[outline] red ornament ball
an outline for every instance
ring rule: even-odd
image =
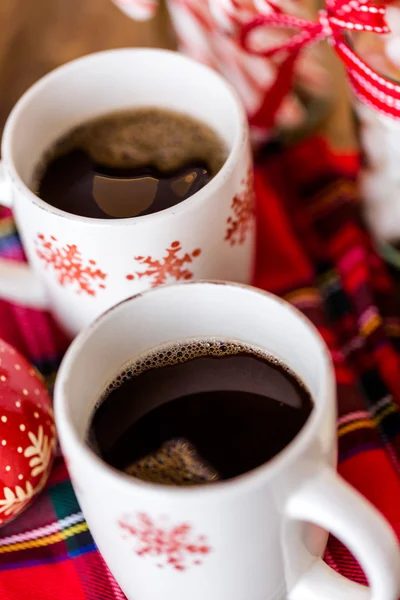
[[[26,508],[37,494],[43,489],[48,477],[56,451],[56,435],[51,401],[42,378],[29,362],[11,346],[0,339],[0,526],[10,521]]]

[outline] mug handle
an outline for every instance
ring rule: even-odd
[[[337,573],[320,558],[316,559],[309,570],[304,574],[294,586],[288,596],[288,600],[397,600],[400,593],[400,549],[393,531],[382,515],[358,492],[348,484],[331,468],[323,466],[318,474],[311,478],[290,497],[286,505],[286,515],[291,519],[308,521],[317,525],[330,532],[349,548],[363,568],[371,587],[367,587],[351,581]]]
[[[24,263],[20,263],[0,258],[0,297],[11,302],[16,302],[32,308],[45,309],[48,307],[48,301],[43,287],[39,279],[28,265]],[[3,165],[0,160],[0,204],[12,209],[12,198],[9,179],[7,179]]]

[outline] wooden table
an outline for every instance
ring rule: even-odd
[[[55,67],[82,55],[103,49],[130,46],[172,47],[174,43],[165,11],[161,10],[158,16],[150,22],[138,23],[126,17],[108,0],[0,0],[0,135],[8,114],[16,100],[34,81]],[[334,114],[325,125],[325,129],[335,145],[343,149],[351,146],[354,142],[347,96],[344,90],[343,75],[337,63],[333,61],[333,70],[338,83],[335,87],[336,93]]]
[[[146,46],[171,47],[174,39],[168,33],[168,24],[164,14],[160,14],[157,18],[145,23],[137,23],[127,17],[108,0],[0,0],[0,131],[2,131],[7,115],[18,98],[34,81],[59,65],[85,54],[104,49],[131,46]]]

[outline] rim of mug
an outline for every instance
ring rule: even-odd
[[[290,464],[309,442],[312,432],[318,429],[318,424],[322,419],[327,402],[333,392],[333,403],[336,395],[336,383],[333,363],[327,346],[321,335],[313,323],[293,305],[272,293],[250,285],[219,280],[196,280],[164,285],[141,292],[123,300],[106,311],[95,320],[75,338],[66,353],[61,363],[54,390],[54,405],[57,430],[63,429],[63,434],[69,438],[69,444],[74,444],[79,450],[80,460],[98,473],[102,479],[108,479],[113,486],[120,486],[126,490],[127,486],[134,488],[138,493],[163,495],[167,498],[191,497],[197,499],[200,493],[202,498],[219,494],[230,493],[234,489],[245,492],[258,486],[275,475],[277,471],[282,470],[286,464]],[[180,486],[169,486],[164,484],[144,481],[126,474],[111,466],[95,453],[78,434],[72,420],[70,406],[63,389],[68,379],[70,370],[76,358],[76,354],[80,351],[101,321],[120,309],[124,304],[133,302],[137,299],[146,295],[157,293],[157,289],[166,288],[176,288],[192,285],[222,285],[245,290],[252,293],[263,295],[292,312],[296,318],[301,320],[311,332],[320,349],[326,373],[325,383],[317,401],[313,398],[313,408],[306,422],[291,442],[269,461],[261,465],[231,479],[214,482],[210,485]]]
[[[176,51],[156,48],[138,47],[127,47],[100,51],[88,54],[68,62],[52,70],[34,83],[26,90],[13,107],[7,119],[2,137],[1,150],[3,165],[13,184],[34,204],[39,208],[60,217],[97,226],[109,226],[110,224],[131,226],[135,221],[154,220],[160,217],[171,216],[191,208],[205,197],[214,194],[234,170],[237,157],[241,150],[248,140],[248,122],[244,107],[234,87],[215,70]],[[179,61],[193,63],[197,69],[205,71],[225,87],[232,99],[232,105],[237,113],[237,130],[224,164],[215,176],[202,188],[186,199],[176,205],[154,213],[125,218],[95,218],[77,215],[59,209],[44,201],[31,190],[20,177],[12,156],[12,138],[14,129],[22,111],[26,109],[32,99],[48,81],[83,63],[112,54],[128,54],[167,55]]]

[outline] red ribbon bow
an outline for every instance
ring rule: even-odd
[[[303,47],[323,39],[329,39],[345,66],[352,88],[359,99],[381,113],[396,119],[400,119],[400,85],[376,72],[362,60],[350,46],[347,40],[345,31],[354,32],[370,32],[378,34],[384,34],[390,31],[385,20],[386,7],[372,4],[366,0],[328,0],[325,10],[319,11],[317,21],[313,22],[278,12],[258,16],[242,27],[240,35],[241,45],[250,53],[261,56],[271,57],[284,52],[286,57],[280,66],[277,79],[266,95],[265,101],[257,113],[252,119],[252,124],[263,128],[270,126],[282,100],[289,91],[292,83],[294,63]],[[280,45],[268,49],[258,50],[250,47],[250,33],[263,26],[298,29],[299,33]]]

